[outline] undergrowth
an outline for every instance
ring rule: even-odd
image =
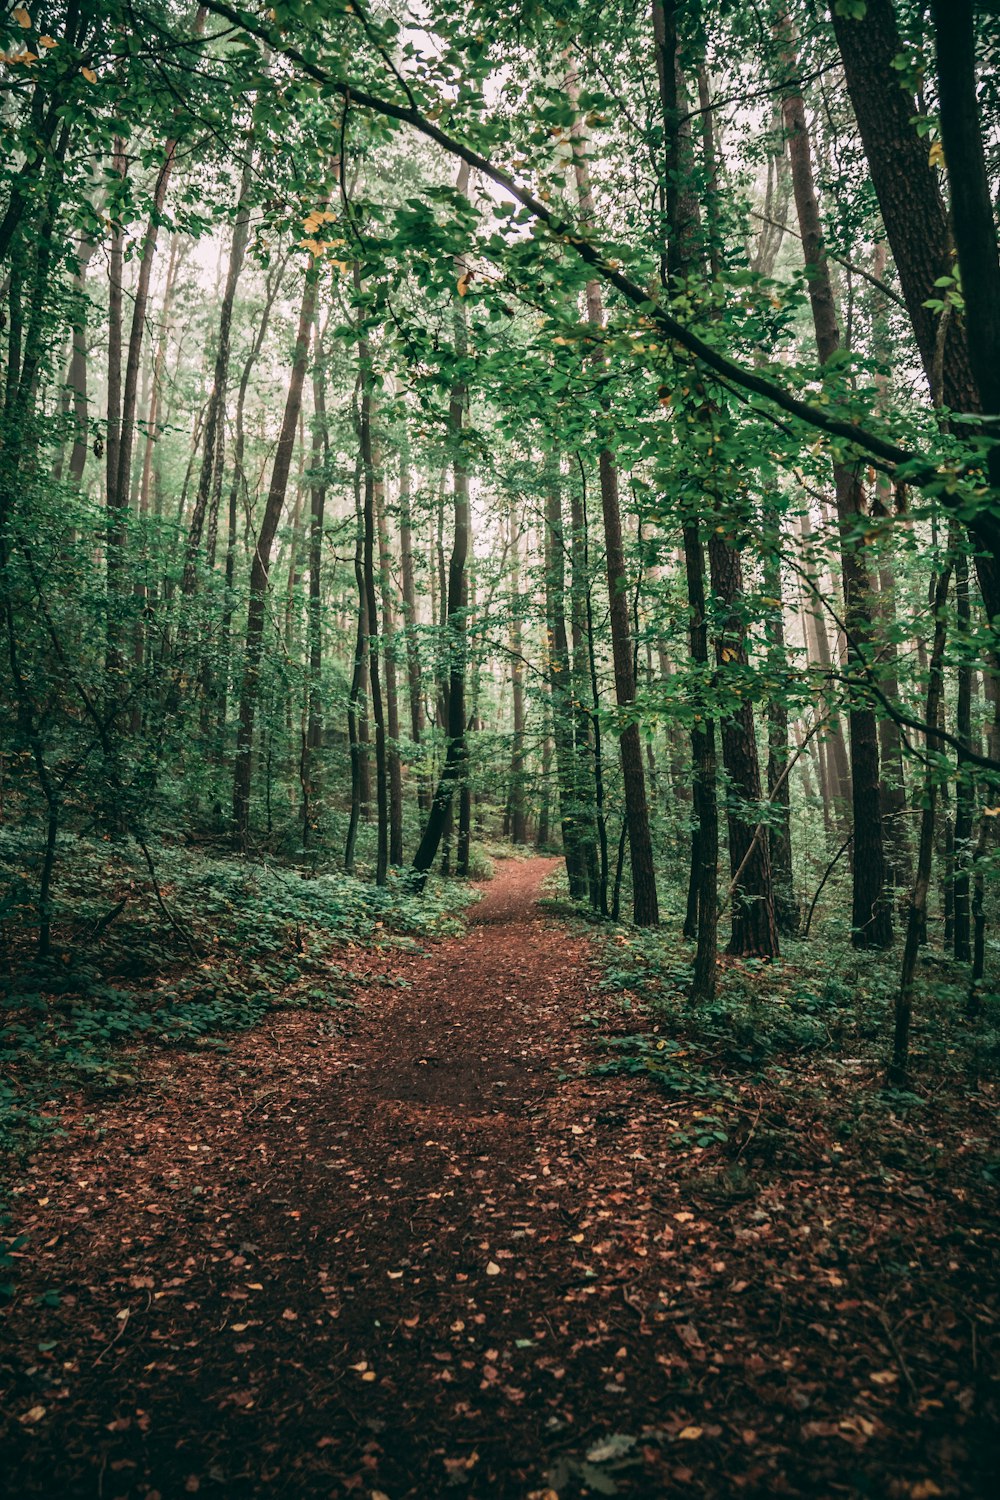
[[[31,847],[9,833],[0,836],[0,866],[5,894],[0,910],[0,1051],[6,1060],[0,1085],[0,1150],[17,1145],[33,1132],[52,1127],[59,1104],[70,1091],[83,1087],[92,1098],[118,1094],[139,1081],[143,1050],[152,1047],[221,1046],[224,1034],[257,1026],[273,1010],[294,1007],[328,1010],[349,1006],[354,988],[369,981],[354,968],[363,949],[381,945],[413,945],[418,938],[447,936],[462,931],[461,909],[472,897],[468,887],[432,879],[420,896],[395,877],[384,889],[339,873],[304,874],[274,865],[212,856],[180,846],[154,848],[155,886],[141,850],[133,844],[67,839],[60,846],[59,880],[55,896],[52,952],[43,959],[32,956]]]
[[[676,1144],[706,1150],[739,1132],[740,1099],[765,1083],[772,1098],[790,1087],[805,1098],[811,1089],[829,1117],[834,1136],[876,1146],[885,1136],[885,1112],[917,1118],[931,1096],[938,1107],[967,1095],[994,1076],[1000,1057],[1000,986],[987,987],[980,1016],[970,1020],[965,1011],[967,971],[927,950],[915,998],[912,1052],[913,1092],[880,1087],[889,1045],[893,997],[898,980],[898,955],[860,954],[826,935],[810,943],[786,941],[781,961],[723,959],[719,966],[717,996],[710,1005],[690,1002],[691,951],[669,931],[616,930],[606,935],[600,949],[601,990],[616,1000],[620,1030],[608,1014],[586,1016],[604,1060],[595,1066],[598,1073],[646,1076],[672,1098],[688,1097],[696,1109]],[[995,1170],[988,1159],[982,1171]]]

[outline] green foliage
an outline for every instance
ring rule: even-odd
[[[462,931],[461,908],[470,898],[469,889],[435,880],[417,897],[399,880],[381,890],[343,874],[323,873],[311,878],[278,866],[217,858],[179,848],[156,848],[156,873],[169,919],[156,901],[140,850],[127,843],[113,845],[66,839],[62,851],[66,893],[54,903],[54,950],[46,960],[19,959],[16,929],[8,929],[10,971],[1,989],[0,1042],[9,1067],[0,1089],[0,1143],[8,1146],[26,1132],[52,1125],[42,1106],[71,1089],[84,1088],[91,1097],[111,1097],[134,1085],[141,1074],[143,1050],[152,1047],[220,1046],[223,1035],[257,1025],[273,1010],[299,1008],[324,1012],[350,1007],[355,989],[371,981],[354,970],[351,953],[370,948],[413,944],[418,938],[448,936]],[[0,843],[4,872],[16,884],[18,866],[31,857],[23,839],[8,834]],[[101,923],[125,898],[121,911],[102,930]],[[74,887],[86,893],[82,899],[69,898]]]
[[[614,997],[633,1022],[638,1016],[652,1024],[650,1031],[603,1038],[601,1045],[614,1055],[602,1071],[649,1075],[670,1093],[726,1094],[731,1080],[817,1056],[878,1072],[885,1056],[898,973],[893,956],[838,951],[822,933],[814,944],[785,940],[785,957],[779,962],[722,960],[715,1001],[707,1005],[693,1005],[688,998],[690,967],[687,952],[670,933],[626,931],[604,940],[601,989]],[[993,1076],[1000,1061],[1000,994],[991,990],[982,997],[982,1016],[971,1022],[966,1013],[968,982],[964,968],[932,957],[925,967],[919,987],[914,1046],[922,1070],[968,1081]]]

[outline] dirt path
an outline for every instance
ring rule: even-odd
[[[0,1365],[8,1392],[3,1449],[10,1494],[171,1500],[189,1493],[230,1497],[478,1497],[699,1494],[955,1493],[913,1487],[955,1460],[955,1400],[927,1409],[913,1438],[912,1370],[886,1352],[880,1312],[850,1289],[843,1234],[866,1240],[871,1256],[900,1226],[885,1222],[885,1190],[844,1203],[828,1173],[801,1168],[793,1202],[786,1181],[725,1198],[679,1172],[669,1144],[678,1113],[640,1082],[591,1077],[582,1017],[594,979],[585,945],[546,921],[534,901],[551,861],[502,864],[463,939],[376,960],[346,1036],[312,1013],[287,1013],[219,1055],[163,1055],[145,1092],[70,1123],[66,1140],[34,1157],[14,1227],[32,1235]],[[941,1391],[953,1373],[938,1354]],[[58,1307],[33,1301],[57,1288]]]

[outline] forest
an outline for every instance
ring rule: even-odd
[[[603,1495],[975,1496],[995,1493],[998,1465],[1000,953],[1000,12],[990,0],[515,0],[450,9],[438,0],[2,0],[0,31],[0,1494],[169,1500],[182,1495],[560,1500]]]

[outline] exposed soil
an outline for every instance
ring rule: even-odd
[[[13,1231],[29,1232],[1,1354],[3,1471],[9,1495],[116,1497],[479,1497],[700,1494],[929,1496],[989,1493],[996,1371],[987,1354],[997,1292],[980,1207],[967,1189],[868,1167],[788,1108],[785,1136],[764,1155],[760,1099],[748,1095],[748,1128],[738,1150],[700,1171],[670,1141],[695,1106],[668,1102],[644,1081],[593,1076],[587,1012],[601,1006],[587,945],[550,922],[534,903],[552,860],[502,864],[464,936],[418,954],[361,955],[369,981],[348,1021],[292,1011],[219,1052],[161,1054],[142,1093],[68,1112],[66,1137],[37,1152],[18,1188]]]

